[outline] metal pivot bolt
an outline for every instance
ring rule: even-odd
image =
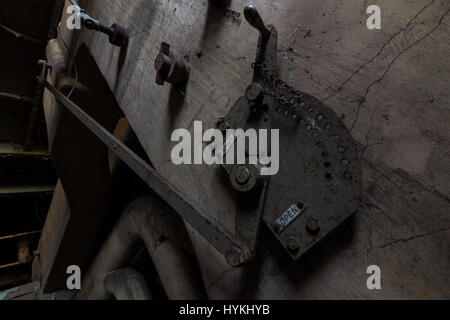
[[[226,253],[226,259],[229,265],[233,267],[238,267],[247,262],[250,256],[250,253],[245,248],[244,250],[238,247],[231,247]]]
[[[257,102],[263,95],[264,90],[262,86],[258,83],[255,82],[248,86],[248,87],[246,91],[246,98],[251,102]]]
[[[240,192],[248,192],[252,190],[257,184],[260,178],[260,172],[258,166],[254,165],[234,165],[229,169],[230,181],[234,189]]]
[[[170,45],[164,42],[161,45],[160,52],[155,61],[155,69],[157,73],[155,82],[159,85],[164,85],[165,82],[168,82],[172,84],[177,85],[184,83],[187,79],[187,69],[183,60],[177,59],[175,55],[170,51]]]
[[[270,35],[270,31],[266,26],[261,16],[257,10],[253,5],[249,5],[245,7],[244,11],[244,15],[249,24],[250,24],[260,32],[264,37],[268,37]]]
[[[250,175],[251,177],[250,171],[244,166],[240,166],[236,169],[236,173],[235,176],[236,180],[240,185],[244,185],[245,184],[250,180]]]

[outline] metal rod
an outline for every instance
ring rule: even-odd
[[[141,178],[157,194],[180,215],[180,217],[193,227],[221,253],[225,255],[230,248],[235,247],[246,249],[243,245],[235,240],[232,235],[216,222],[214,224],[202,215],[200,210],[197,206],[184,196],[172,184],[126,146],[91,117],[43,78],[40,78],[46,88],[55,96],[56,100],[64,106],[88,128]]]
[[[5,92],[0,92],[0,99],[5,99],[15,101],[22,101],[28,103],[33,103],[33,99],[32,98],[16,94]]]
[[[2,265],[1,264],[0,269],[5,269],[7,268],[16,266],[22,264],[19,262],[15,262],[13,263],[8,264],[4,265]]]
[[[13,35],[17,38],[37,45],[45,48],[46,42],[29,36],[18,32],[7,27],[1,24],[0,23],[0,28],[4,29],[4,30]]]
[[[37,234],[42,232],[42,230],[39,230],[35,231],[29,232],[17,234],[5,236],[0,237],[0,240],[10,239],[23,237],[28,235]]]

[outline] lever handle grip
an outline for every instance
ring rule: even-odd
[[[256,8],[252,5],[249,5],[245,7],[244,11],[244,15],[249,24],[253,26],[255,28],[264,36],[266,36],[270,34],[270,30],[266,27],[262,17],[261,16]]]

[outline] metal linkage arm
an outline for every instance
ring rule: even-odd
[[[170,182],[157,172],[148,164],[86,113],[79,107],[43,78],[39,78],[47,89],[55,96],[56,100],[60,103],[74,115],[138,175],[141,179],[145,181],[153,191],[157,194],[171,207],[188,223],[217,249],[221,253],[226,256],[231,265],[236,266],[246,261],[246,256],[247,249],[236,241],[233,235],[223,229],[220,225],[214,224],[202,215],[200,209],[188,199],[184,196]]]

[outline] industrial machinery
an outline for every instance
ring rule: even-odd
[[[361,199],[362,183],[362,174],[355,143],[342,122],[331,109],[313,97],[291,87],[277,76],[277,51],[278,35],[275,26],[266,26],[256,8],[250,5],[246,7],[244,12],[246,20],[260,32],[256,60],[252,65],[254,71],[253,82],[227,115],[217,123],[226,135],[227,129],[278,129],[280,133],[279,151],[282,162],[279,173],[271,177],[261,177],[258,168],[262,162],[231,165],[223,165],[237,194],[236,232],[230,232],[214,222],[207,219],[192,199],[188,198],[154,169],[54,87],[42,76],[41,81],[60,103],[69,110],[138,175],[171,207],[226,258],[231,266],[238,267],[254,258],[260,225],[264,221],[292,258],[296,260],[316,243],[320,241],[348,217],[357,210]],[[157,83],[162,85],[165,81],[178,82],[185,77],[184,68],[170,52],[167,43],[163,45],[155,65],[158,71]],[[235,136],[225,136],[224,156],[234,146]],[[161,74],[167,63],[167,72]]]

